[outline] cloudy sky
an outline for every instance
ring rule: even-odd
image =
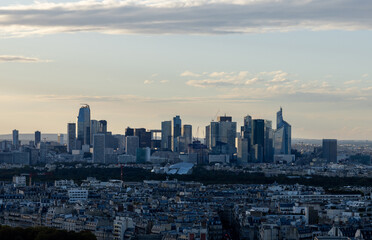
[[[107,119],[110,131],[121,134],[127,126],[135,127],[160,128],[160,121],[171,119],[175,114],[180,115],[184,123],[193,124],[194,134],[203,135],[205,126],[218,114],[231,115],[240,125],[244,115],[272,120],[275,126],[275,113],[282,105],[285,119],[292,125],[293,137],[306,138],[372,139],[372,2],[368,0],[144,0],[42,0],[38,1],[20,0],[0,0],[0,99],[3,110],[0,115],[0,133],[10,133],[12,129],[19,129],[21,133],[30,133],[37,130],[47,133],[66,133],[66,123],[75,121],[81,103],[89,103],[93,119]]]

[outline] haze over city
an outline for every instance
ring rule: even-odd
[[[112,132],[122,133],[127,126],[136,127],[159,128],[161,121],[179,115],[194,126],[194,134],[198,125],[202,130],[217,113],[230,115],[240,124],[244,116],[250,113],[254,118],[275,119],[274,113],[282,106],[286,117],[293,127],[293,138],[305,138],[372,139],[371,118],[372,75],[370,66],[372,27],[371,6],[370,1],[358,1],[357,5],[352,1],[246,1],[138,1],[0,1],[0,69],[2,110],[0,133],[7,134],[15,128],[24,133],[31,133],[37,130],[47,133],[66,133],[66,122],[76,122],[76,110],[82,102],[91,105],[93,118],[106,119]]]

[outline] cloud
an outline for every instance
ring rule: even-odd
[[[256,74],[249,73],[248,71],[232,72],[226,73],[228,72],[216,72],[199,74],[195,73],[189,74],[181,74],[181,76],[187,77],[189,76],[202,78],[200,79],[195,79],[187,81],[186,84],[191,86],[204,88],[207,87],[220,87],[243,86],[256,84],[260,82],[265,82],[268,84],[275,83],[279,83],[286,82],[289,74],[283,71],[279,70],[280,71],[263,72]],[[206,75],[209,78],[205,78]]]
[[[278,31],[285,32],[297,30],[372,30],[372,2],[368,0],[359,0],[357,5],[354,0],[334,0],[330,1],[318,0],[202,0],[198,1],[180,0],[167,0],[163,1],[149,0],[140,1],[126,0],[81,0],[61,3],[37,2],[27,5],[13,5],[0,7],[0,36],[7,37],[22,37],[30,35],[39,35],[70,32],[97,32],[111,34],[222,34],[245,33],[256,33]]]
[[[198,88],[214,88],[233,98],[242,99],[248,96],[251,100],[270,101],[276,101],[280,99],[280,101],[323,102],[339,102],[372,101],[371,93],[372,91],[372,86],[355,86],[351,84],[362,82],[359,80],[346,81],[342,86],[336,86],[326,81],[313,80],[311,81],[305,81],[293,78],[294,74],[290,74],[281,70],[255,73],[245,71],[227,73],[226,72],[195,74],[199,76],[185,81],[186,85]]]
[[[154,81],[152,80],[146,80],[145,79],[144,84],[148,85],[154,83]]]
[[[181,72],[180,76],[185,77],[198,77],[202,75],[198,74],[197,74],[190,71],[186,71],[182,73]]]
[[[160,83],[164,84],[169,82],[169,80],[161,80]]]
[[[361,75],[363,76],[361,77],[366,78],[370,75],[366,73],[366,74]]]
[[[38,58],[28,57],[23,56],[5,55],[0,55],[0,63],[3,62],[13,62],[30,63],[46,62],[50,62],[50,60],[42,60]]]
[[[6,95],[2,94],[4,95],[0,95],[0,100],[4,102],[24,101],[35,102],[65,102],[67,101],[79,103],[85,102],[90,103],[96,103],[103,102],[112,103],[116,102],[121,103],[144,103],[149,104],[162,103],[169,104],[170,102],[175,103],[240,103],[257,102],[261,99],[255,99],[245,96],[246,97],[236,96],[232,96],[224,94],[205,97],[206,96],[200,97],[154,97],[135,95],[111,95],[113,96],[99,95],[96,96],[92,95],[26,95]]]
[[[361,80],[352,80],[344,82],[345,85],[351,85],[362,82]]]

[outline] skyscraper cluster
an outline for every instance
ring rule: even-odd
[[[213,121],[205,128],[205,139],[204,144],[199,141],[193,141],[192,125],[186,124],[182,125],[182,118],[178,115],[169,120],[161,122],[161,130],[148,130],[145,128],[133,128],[127,127],[125,130],[125,135],[112,135],[112,133],[107,131],[107,121],[103,120],[95,120],[91,119],[91,113],[89,105],[84,105],[80,108],[77,120],[77,130],[75,123],[68,123],[67,132],[67,146],[68,152],[73,153],[74,151],[92,153],[93,162],[100,163],[107,163],[111,161],[110,158],[114,153],[126,153],[122,157],[127,162],[143,162],[148,161],[152,152],[159,151],[186,154],[194,154],[193,159],[198,159],[197,163],[220,162],[228,162],[235,161],[239,164],[267,162],[273,162],[277,158],[292,161],[291,148],[291,125],[284,121],[282,109],[277,112],[277,122],[275,131],[272,127],[272,121],[263,119],[254,119],[248,115],[244,117],[244,124],[237,133],[237,123],[233,121],[231,116],[218,116],[217,121]],[[201,152],[203,153],[203,157],[200,157]]]
[[[9,156],[3,153],[4,162],[27,162],[32,163],[47,162],[49,149],[53,149],[58,153],[66,152],[70,154],[67,158],[75,160],[85,160],[105,164],[121,162],[125,163],[164,162],[174,162],[181,161],[200,164],[219,163],[235,163],[241,165],[252,163],[289,163],[295,161],[291,146],[291,125],[284,119],[282,107],[276,114],[276,126],[275,130],[271,120],[263,119],[255,119],[247,114],[243,119],[243,125],[239,128],[231,116],[216,116],[216,120],[212,120],[205,128],[205,138],[194,138],[192,125],[183,123],[181,118],[178,114],[170,120],[162,121],[159,129],[134,128],[126,127],[123,134],[114,134],[108,130],[108,124],[106,120],[98,120],[92,119],[90,105],[84,104],[78,111],[77,122],[67,123],[67,138],[62,134],[58,134],[58,142],[47,142],[45,137],[43,141],[40,130],[34,132],[34,141],[30,141],[29,145],[21,145],[18,129],[14,129],[12,133],[12,141],[2,141],[0,145],[0,152],[15,152],[16,160],[10,160]],[[320,153],[322,158],[329,162],[337,162],[337,139],[324,139]],[[17,160],[25,152],[24,160]],[[196,131],[198,136],[199,126]]]

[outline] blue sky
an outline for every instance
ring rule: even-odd
[[[232,116],[240,125],[244,115],[249,114],[256,118],[272,119],[275,126],[275,113],[281,105],[284,110],[284,117],[292,126],[294,137],[313,138],[372,139],[372,115],[371,111],[372,77],[371,67],[372,45],[372,17],[367,14],[372,8],[370,1],[360,1],[360,6],[350,7],[353,1],[337,0],[326,3],[317,0],[283,1],[262,0],[256,1],[179,1],[2,1],[0,7],[0,93],[4,111],[0,118],[1,122],[0,133],[7,133],[16,128],[23,132],[65,132],[67,122],[75,121],[80,103],[90,103],[93,119],[108,119],[109,129],[116,133],[123,133],[125,126],[155,128],[160,128],[160,122],[179,114],[185,123],[193,124],[195,133],[198,126],[200,136],[205,127],[218,111]]]

